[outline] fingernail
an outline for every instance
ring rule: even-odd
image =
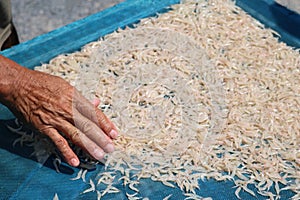
[[[95,157],[98,161],[99,160],[103,159],[104,155],[104,152],[98,149],[97,148],[94,152]]]
[[[110,153],[114,151],[114,147],[113,144],[110,143],[106,145],[105,149],[107,153]]]
[[[109,133],[112,138],[116,138],[118,136],[118,132],[117,131],[113,129],[114,130],[109,131],[111,132]]]
[[[103,164],[105,164],[106,160],[104,159],[99,159],[98,161]]]
[[[75,158],[72,158],[71,161],[72,166],[73,166],[77,167],[79,164],[79,160]]]

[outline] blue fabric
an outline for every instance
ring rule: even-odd
[[[14,60],[22,65],[32,69],[35,66],[48,61],[59,54],[71,52],[78,50],[84,45],[99,38],[113,31],[119,27],[124,27],[137,22],[142,18],[153,15],[158,12],[162,12],[167,11],[166,7],[172,4],[180,2],[177,0],[129,0],[116,6],[68,25],[2,52],[0,53]],[[25,199],[53,199],[56,192],[61,200],[68,199],[96,199],[97,195],[95,192],[84,194],[80,194],[90,186],[81,180],[71,181],[70,178],[75,177],[80,169],[65,166],[64,173],[57,173],[53,168],[51,156],[44,165],[37,163],[34,158],[30,156],[33,150],[26,146],[22,147],[18,145],[12,149],[12,144],[17,135],[12,133],[6,128],[6,124],[12,124],[13,120],[4,120],[0,122],[0,154],[1,158],[0,163],[1,170],[0,177],[0,199],[9,199],[14,200]],[[295,47],[299,47],[299,29],[291,29],[281,28],[274,20],[274,13],[281,13],[289,19],[291,12],[281,12],[285,9],[274,4],[273,0],[235,0],[239,5],[251,14],[264,22],[271,27],[278,30],[283,35],[282,39]],[[199,181],[200,189],[197,193],[204,197],[213,197],[213,199],[227,200],[236,199],[234,186],[233,182],[228,181],[224,182],[219,182],[213,180]],[[156,200],[160,200],[172,193],[173,195],[170,199],[178,200],[186,198],[178,188],[171,189],[159,183],[146,179],[138,187],[140,190],[140,196]],[[126,192],[132,194],[133,192],[116,180],[115,186],[121,190],[121,193],[107,195],[102,199],[126,199]],[[12,114],[4,107],[0,107],[1,119],[7,119],[14,118]],[[104,170],[102,165],[98,165],[96,170],[88,173],[86,179],[94,178],[100,172]],[[242,199],[266,199],[258,194],[254,197],[247,193],[241,191],[240,195]],[[288,199],[294,194],[290,191],[281,191],[281,199]],[[293,21],[296,25],[293,27],[299,27],[298,21],[299,15],[293,15]],[[273,6],[272,14],[270,8],[271,4]],[[254,189],[254,185],[249,187]]]
[[[291,46],[300,49],[300,16],[299,14],[288,9],[278,4],[273,0],[236,0],[236,4],[249,13],[250,15],[258,20],[267,27],[272,29],[278,32],[281,36],[279,39],[284,42]]]
[[[49,61],[51,58],[64,53],[73,52],[80,49],[84,45],[112,32],[120,27],[126,27],[138,22],[140,19],[154,15],[159,12],[163,12],[168,11],[166,7],[180,2],[180,0],[128,0],[113,7],[85,18],[77,21],[46,34],[37,37],[33,39],[1,52],[0,53],[26,67],[32,69],[36,66]],[[237,5],[244,9],[244,10],[267,26],[278,32],[281,36],[280,40],[296,48],[300,48],[300,15],[285,8],[279,5],[272,0],[236,0]],[[15,118],[7,108],[0,104],[0,119],[11,119]]]
[[[18,144],[13,148],[12,146],[14,139],[19,136],[13,133],[8,130],[6,125],[13,126],[14,120],[7,120],[5,121],[0,121],[0,152],[1,158],[0,165],[1,169],[0,178],[0,199],[18,200],[45,199],[52,199],[56,193],[60,200],[68,200],[73,199],[78,200],[97,199],[97,193],[93,192],[82,194],[82,192],[90,187],[88,183],[90,179],[95,180],[98,174],[104,171],[103,165],[97,165],[97,169],[86,174],[87,183],[83,183],[82,179],[76,180],[69,179],[76,177],[79,169],[70,167],[64,163],[61,169],[61,173],[57,173],[54,169],[51,157],[42,165],[35,161],[31,155],[32,151],[31,147],[24,146],[22,147]],[[218,182],[212,179],[198,182],[200,189],[196,193],[203,197],[211,197],[217,200],[228,200],[237,199],[234,193],[235,192],[234,183],[230,181]],[[186,198],[179,188],[170,188],[159,182],[155,182],[149,179],[143,179],[137,187],[140,191],[139,197],[147,197],[152,200],[160,200],[172,193],[171,199],[178,200]],[[102,199],[106,200],[115,199],[127,199],[126,194],[134,194],[135,192],[126,187],[118,179],[122,176],[118,173],[113,185],[121,191],[118,193],[105,195]],[[240,197],[245,200],[258,199],[267,199],[258,194],[254,197],[247,193],[240,191]],[[281,199],[288,199],[295,194],[290,191],[281,191]],[[100,185],[96,187],[101,190],[105,188],[105,185]],[[254,185],[248,187],[255,191]]]

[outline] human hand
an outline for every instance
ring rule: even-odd
[[[18,75],[18,79],[10,91],[12,93],[6,99],[6,104],[16,116],[35,128],[42,133],[50,137],[67,162],[72,166],[79,166],[79,160],[77,156],[72,150],[68,144],[67,140],[60,133],[60,132],[70,139],[73,143],[86,151],[93,157],[98,160],[103,159],[105,152],[108,153],[114,151],[112,139],[116,138],[118,134],[116,128],[110,120],[96,107],[100,103],[97,100],[92,103],[86,99],[71,85],[61,78],[40,72],[22,68]]]

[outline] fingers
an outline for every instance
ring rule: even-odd
[[[76,123],[77,127],[76,127],[72,124],[66,121],[63,123],[59,123],[58,127],[59,131],[63,132],[73,143],[81,148],[87,152],[93,157],[98,160],[102,160],[104,158],[105,152],[108,153],[114,151],[114,147],[112,143],[112,140],[96,125],[91,121],[86,119],[86,118],[78,113],[75,114],[76,118]]]
[[[118,134],[116,127],[113,124],[108,118],[101,110],[97,109],[95,111],[97,119],[97,123],[103,131],[107,134],[112,138],[114,139],[117,138]]]
[[[108,137],[95,123],[88,119],[80,113],[78,111],[74,111],[74,123],[76,127],[77,128],[85,135],[91,140],[105,151],[105,152],[110,153],[114,151],[114,146],[113,146],[111,138]]]
[[[97,160],[103,160],[105,153],[104,151],[84,134],[81,133],[73,136],[78,137],[78,139],[73,138],[76,140],[78,140],[79,143],[76,144],[79,146],[87,152],[94,158]]]
[[[73,119],[71,123],[69,120],[63,119],[57,120],[54,126],[57,130],[51,128],[44,131],[54,142],[58,149],[62,154],[67,162],[72,166],[78,166],[80,162],[78,158],[69,146],[66,140],[58,132],[63,132],[73,143],[81,148],[91,155],[94,158],[98,160],[103,160],[105,153],[110,153],[114,151],[114,146],[111,138],[116,138],[115,129],[114,125],[110,121],[100,110],[96,108],[100,103],[99,99],[95,99],[92,103],[90,102],[82,96],[77,94],[74,98],[73,105],[73,112],[72,110]]]
[[[78,158],[68,144],[68,143],[64,137],[60,135],[56,129],[52,128],[48,128],[41,131],[43,132],[43,133],[50,137],[50,138],[54,143],[65,159],[68,164],[72,166],[76,167],[78,166],[80,162]]]
[[[113,124],[102,111],[94,106],[95,104],[96,106],[98,102],[97,100],[93,102],[94,104],[94,105],[86,99],[78,92],[75,92],[73,106],[74,106],[73,110],[77,110],[84,116],[88,119],[92,121],[102,129],[105,134],[115,139],[118,135],[117,129],[116,128]]]

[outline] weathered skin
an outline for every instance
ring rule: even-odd
[[[67,137],[75,144],[87,151],[91,156],[98,160],[102,160],[105,153],[114,151],[114,147],[112,141],[118,135],[116,127],[113,124],[97,107],[99,100],[94,100],[92,104],[85,98],[72,86],[67,82],[61,78],[25,68],[10,60],[0,55],[0,102],[7,106],[17,117],[39,131],[49,136],[62,154],[67,162],[72,166],[78,166],[80,161],[76,155],[69,146],[66,139],[59,133],[63,133]]]

